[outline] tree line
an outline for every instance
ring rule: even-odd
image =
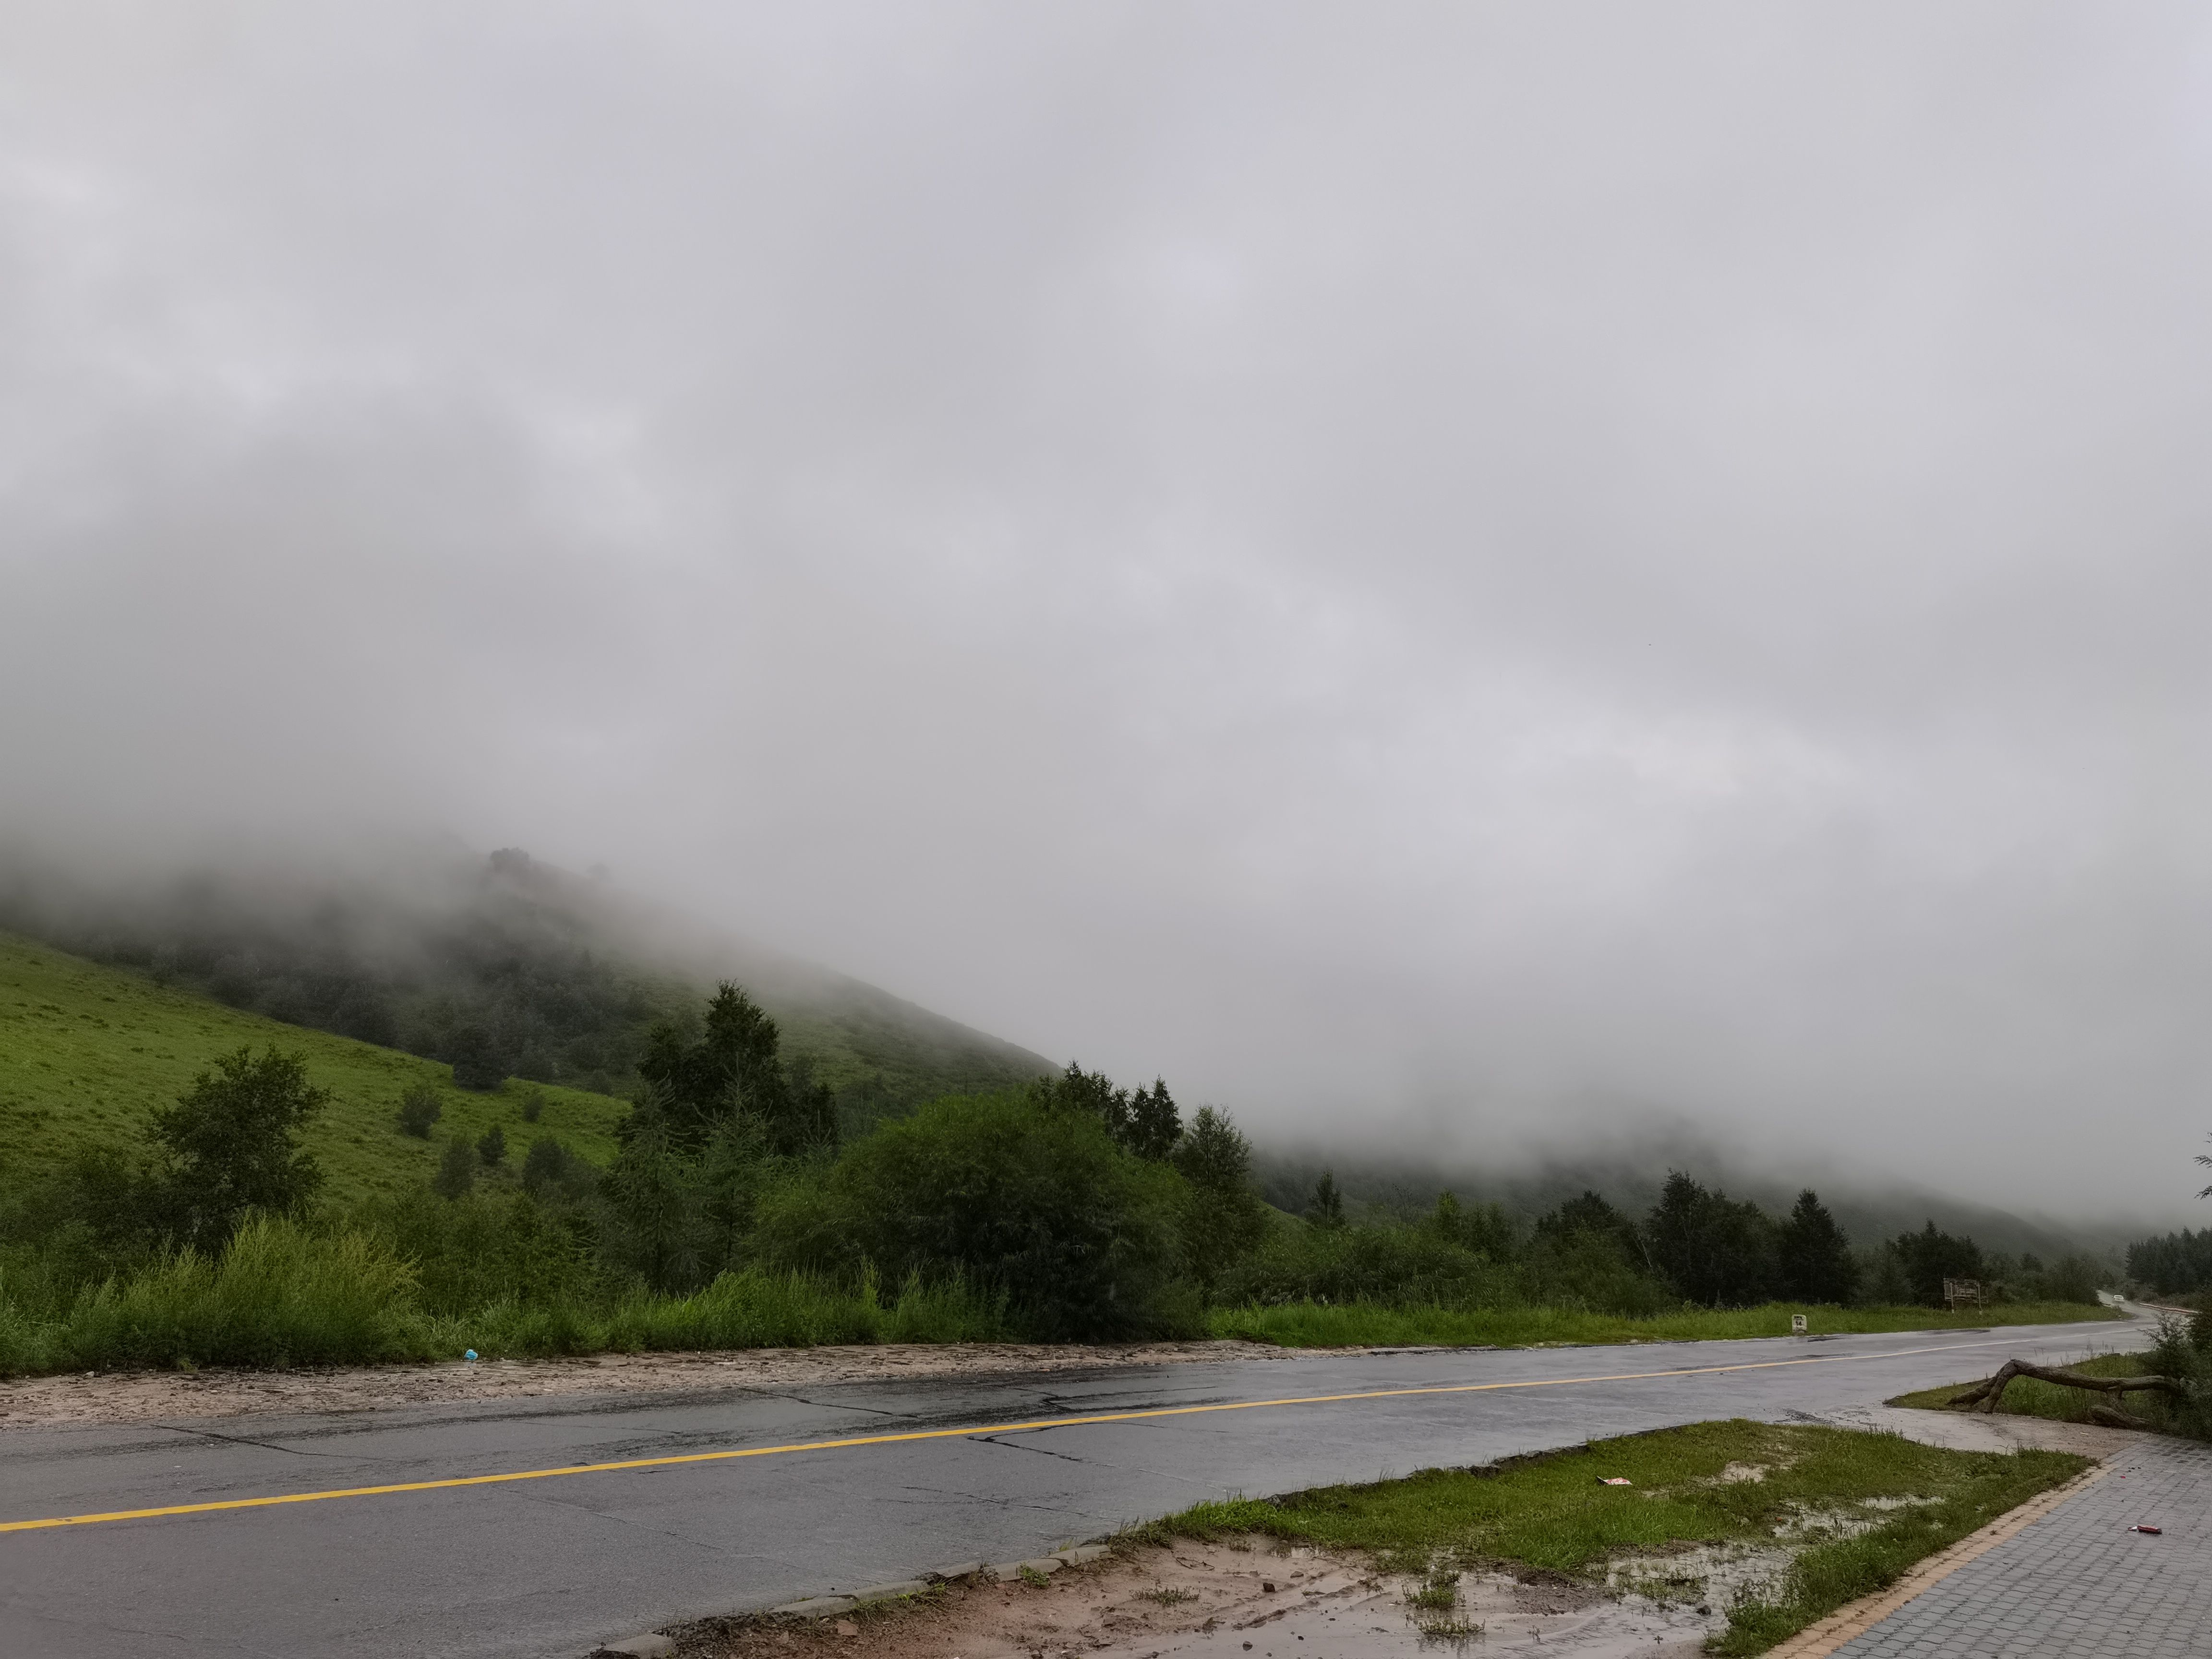
[[[328,1102],[296,1056],[242,1050],[214,1066],[153,1122],[142,1147],[98,1153],[0,1215],[0,1239],[33,1252],[6,1258],[9,1292],[58,1297],[187,1250],[214,1255],[255,1216],[366,1231],[405,1262],[423,1308],[441,1316],[497,1305],[545,1323],[544,1346],[577,1340],[577,1313],[641,1291],[683,1297],[738,1273],[950,1297],[977,1314],[961,1327],[1060,1340],[1202,1334],[1209,1307],[1307,1301],[1460,1308],[1553,1305],[1624,1316],[1764,1303],[1940,1302],[1945,1277],[1976,1277],[2031,1298],[2094,1300],[2094,1271],[2082,1263],[2011,1262],[1929,1224],[1859,1252],[1812,1189],[1779,1217],[1676,1170],[1640,1216],[1588,1191],[1522,1225],[1494,1206],[1441,1194],[1422,1215],[1353,1215],[1332,1175],[1323,1172],[1301,1217],[1270,1206],[1255,1188],[1251,1145],[1226,1113],[1203,1106],[1187,1117],[1162,1079],[1131,1090],[1078,1066],[1010,1091],[943,1098],[847,1140],[831,1095],[783,1050],[777,1023],[736,985],[723,984],[698,1014],[656,1022],[641,1041],[635,1097],[604,1170],[539,1133],[517,1164],[501,1127],[473,1139],[441,1133],[438,1091],[416,1088],[392,1105],[392,1130],[441,1145],[436,1176],[421,1192],[332,1206],[301,1133]]]

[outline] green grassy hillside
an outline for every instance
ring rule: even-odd
[[[650,909],[599,880],[574,877],[509,848],[482,860],[447,853],[374,875],[216,872],[142,883],[90,880],[62,869],[12,862],[0,848],[0,930],[246,1012],[448,1065],[466,1087],[509,1077],[599,1094],[628,1094],[649,1031],[659,1021],[692,1019],[720,980],[738,981],[782,1026],[784,1057],[833,1090],[848,1133],[944,1096],[1005,1089],[1059,1069],[1042,1057],[853,979],[680,914]]]
[[[440,1138],[458,1130],[472,1138],[499,1123],[518,1164],[538,1135],[554,1134],[573,1151],[603,1164],[614,1155],[613,1126],[627,1108],[620,1100],[571,1088],[510,1080],[495,1094],[453,1090],[449,1067],[435,1061],[267,1018],[8,934],[0,934],[0,1183],[51,1167],[88,1147],[135,1142],[155,1108],[171,1103],[215,1057],[245,1045],[277,1047],[304,1054],[312,1079],[335,1097],[305,1138],[328,1176],[330,1196],[341,1200],[419,1186],[435,1170],[438,1145],[400,1133],[393,1114],[401,1092],[420,1081],[441,1087],[447,1097]],[[544,1100],[538,1122],[523,1121],[523,1102],[533,1093]]]

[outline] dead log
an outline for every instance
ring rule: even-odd
[[[1952,1397],[1947,1404],[1950,1409],[1975,1409],[1984,1414],[1994,1413],[2010,1381],[2021,1376],[2058,1385],[2106,1394],[2122,1395],[2136,1392],[2157,1392],[2178,1398],[2186,1396],[2185,1384],[2164,1376],[2094,1377],[2072,1371],[2035,1365],[2013,1358],[2006,1362],[1990,1378]],[[2124,1417],[2115,1407],[2100,1407]],[[2131,1418],[2134,1426],[2143,1426]]]

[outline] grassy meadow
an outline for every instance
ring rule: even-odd
[[[425,1183],[437,1166],[435,1146],[398,1132],[394,1115],[400,1095],[413,1084],[430,1083],[446,1094],[438,1133],[477,1135],[499,1124],[518,1163],[538,1136],[552,1135],[594,1164],[605,1164],[615,1152],[614,1128],[628,1105],[611,1097],[511,1079],[495,1094],[453,1089],[449,1067],[433,1060],[253,1015],[11,935],[0,934],[0,1179],[12,1180],[61,1164],[78,1152],[136,1141],[153,1110],[174,1100],[220,1054],[272,1045],[304,1054],[313,1079],[336,1097],[305,1133],[304,1147],[324,1169],[333,1200],[395,1195]],[[544,1102],[538,1122],[525,1122],[522,1104],[532,1094]]]

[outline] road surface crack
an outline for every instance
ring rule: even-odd
[[[204,1429],[183,1427],[163,1423],[152,1425],[165,1431],[228,1443],[275,1450],[302,1457],[322,1458],[337,1457],[349,1462],[387,1462],[392,1460],[362,1454],[312,1451],[276,1443],[242,1437],[230,1436]]]
[[[784,1392],[755,1391],[763,1397],[786,1400],[806,1405],[813,1408],[854,1412],[902,1419],[911,1419],[915,1414],[910,1413],[839,1402],[824,1402]]]
[[[1045,1447],[1012,1439],[1003,1439],[989,1435],[970,1437],[971,1442],[989,1444],[1007,1449],[1022,1449],[1082,1465],[1088,1465],[1091,1461],[1082,1457],[1052,1450]]]

